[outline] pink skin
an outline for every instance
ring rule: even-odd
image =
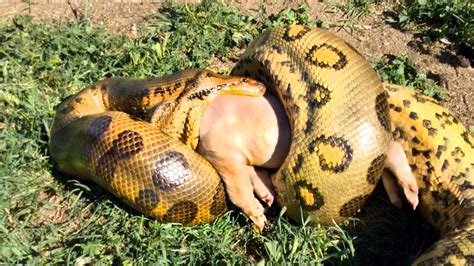
[[[278,99],[273,96],[255,97],[231,95],[219,95],[211,102],[205,111],[200,126],[200,140],[196,151],[204,156],[216,169],[224,181],[227,193],[232,203],[245,212],[261,232],[266,222],[263,205],[257,200],[256,196],[270,207],[273,203],[275,194],[271,183],[270,172],[277,170],[282,164],[288,152],[291,141],[290,127],[284,110]],[[395,174],[395,180],[384,173],[383,178],[384,184],[391,201],[397,206],[401,206],[402,198],[399,193],[396,182],[400,185],[411,205],[415,208],[418,202],[418,188],[400,144],[394,143],[388,152],[386,167]]]
[[[226,95],[220,95],[209,104],[203,116],[200,127],[200,140],[196,151],[203,155],[215,167],[223,179],[227,193],[232,203],[243,210],[261,231],[266,221],[264,214],[264,208],[255,195],[269,206],[273,204],[275,192],[272,187],[269,171],[276,170],[281,166],[288,152],[291,136],[287,119],[283,109],[278,100],[274,96],[257,97]]]
[[[413,209],[416,209],[419,202],[418,193],[418,187],[401,144],[393,142],[387,153],[387,158],[385,164],[385,169],[382,175],[382,179],[384,187],[392,204],[399,208],[402,208],[403,202],[403,197],[400,192],[399,187],[403,192],[404,196]]]

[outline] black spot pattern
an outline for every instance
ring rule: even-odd
[[[140,134],[137,132],[129,130],[125,130],[118,134],[117,139],[113,140],[112,147],[99,158],[96,166],[95,167],[97,175],[102,178],[108,183],[111,183],[118,161],[121,160],[127,159],[139,153],[144,147],[143,140]]]
[[[144,148],[143,139],[139,133],[131,130],[125,130],[118,134],[117,138],[113,142],[113,146],[111,149],[117,159],[126,159],[132,157],[138,153]]]
[[[451,114],[444,111],[440,113],[435,113],[435,116],[441,123],[440,127],[445,128],[446,125],[459,124],[459,120]]]
[[[153,94],[154,96],[161,95],[159,96],[164,97],[165,94],[165,90],[161,87],[155,87],[153,90]]]
[[[377,117],[382,126],[387,132],[391,132],[391,122],[389,112],[388,98],[388,94],[385,90],[383,92],[376,96],[375,107]]]
[[[366,195],[358,196],[350,200],[342,206],[339,212],[339,215],[343,217],[350,217],[354,215],[361,207],[365,202],[369,196],[370,194]]]
[[[418,117],[417,113],[413,112],[410,112],[409,117],[413,120],[417,120],[418,118]]]
[[[416,136],[412,138],[412,142],[417,145],[421,143],[421,142]]]
[[[169,151],[161,155],[159,160],[155,164],[155,168],[153,172],[152,179],[154,186],[162,191],[168,192],[172,190],[184,184],[191,173],[189,168],[189,164],[186,158],[182,153],[175,151]]]
[[[464,180],[464,181],[460,186],[459,184],[459,188],[461,191],[465,191],[469,189],[474,189],[474,185],[469,181],[468,180]]]
[[[213,197],[213,199],[210,210],[211,215],[217,216],[223,213],[227,208],[226,197],[224,187],[222,184],[218,184],[216,191]]]
[[[182,143],[188,143],[189,138],[193,137],[192,136],[192,134],[190,134],[190,128],[192,124],[191,117],[191,113],[189,110],[188,112],[185,119],[183,128],[181,133],[179,139]]]
[[[143,189],[141,190],[140,190],[136,199],[136,204],[142,209],[146,212],[148,212],[152,210],[156,207],[159,202],[159,197],[153,190],[149,189]]]
[[[446,151],[447,150],[446,146],[442,145],[438,145],[437,149],[436,154],[435,154],[438,159],[441,157],[442,153]]]
[[[325,135],[321,135],[309,144],[309,151],[317,152],[318,156],[320,165],[322,170],[326,171],[330,171],[338,173],[345,171],[348,167],[351,161],[352,161],[353,151],[347,140],[339,137],[333,136],[326,137]],[[344,153],[343,157],[340,162],[334,165],[332,162],[328,162],[325,157],[324,154],[319,152],[318,145],[320,144],[329,145],[334,148],[337,148]]]
[[[310,61],[313,64],[319,67],[324,68],[331,68],[336,70],[340,70],[344,68],[348,63],[348,61],[344,53],[335,47],[329,44],[325,43],[321,44],[323,45],[313,45],[307,55],[306,60]],[[330,65],[324,62],[319,61],[318,59],[313,57],[313,53],[317,52],[320,49],[326,49],[330,50],[336,54],[339,58],[337,62],[333,64]]]
[[[298,33],[294,35],[290,35],[291,30],[292,26],[286,26],[285,29],[284,36],[283,34],[283,39],[290,42],[300,39],[307,33],[311,30],[310,28],[305,26],[301,28],[301,29]]]
[[[306,124],[306,128],[305,126],[304,132],[306,135],[311,134],[309,133],[313,132],[314,126],[314,120],[312,119],[307,119]]]
[[[186,225],[190,223],[194,220],[196,216],[198,211],[198,207],[197,206],[194,202],[186,200],[175,203],[175,204],[170,208],[164,216],[163,219],[164,222],[177,222]]]
[[[294,165],[292,169],[294,174],[297,174],[300,170],[303,164],[304,160],[304,156],[302,154],[298,154],[297,157],[297,161],[295,165]]]
[[[449,163],[447,159],[445,159],[441,168],[442,173],[443,172],[449,167]]]
[[[468,131],[466,131],[461,134],[461,135],[466,142],[472,147],[470,148],[474,148],[474,144],[472,141],[471,143],[470,134]]]
[[[310,83],[310,84],[306,93],[306,96],[308,100],[309,112],[313,113],[315,109],[320,108],[326,104],[331,98],[331,93],[329,89],[320,84],[316,83]],[[303,78],[304,74],[302,77]]]
[[[296,194],[296,196],[300,203],[303,210],[310,211],[315,211],[320,209],[324,204],[324,200],[323,196],[319,193],[318,188],[314,187],[305,180],[302,180],[295,183],[294,186]],[[306,191],[306,195],[311,194],[312,198],[313,198],[313,202],[307,202],[304,197],[305,196],[304,191]]]
[[[279,54],[282,53],[282,49],[281,46],[280,46],[277,44],[273,44],[271,47],[275,52]]]
[[[430,150],[420,150],[416,148],[413,147],[412,150],[412,156],[417,156],[421,154],[427,159],[430,159],[431,155],[429,155],[433,152]]]
[[[228,87],[231,84],[222,84],[213,87],[196,92],[192,94],[187,97],[188,100],[192,100],[196,99],[203,100],[208,97],[208,96],[221,90]]]
[[[367,173],[367,182],[370,184],[375,185],[378,181],[382,173],[384,168],[385,162],[387,156],[384,154],[380,154],[382,155],[377,156],[371,163]]]
[[[460,156],[458,157],[465,157],[465,154],[463,150],[459,147],[455,147],[453,151],[451,153],[452,156],[456,157]]]
[[[92,137],[95,140],[99,139],[108,129],[112,121],[112,117],[107,115],[103,115],[98,117],[94,119],[90,125],[87,130],[87,135]]]
[[[424,119],[422,123],[424,128],[426,128],[428,131],[428,135],[431,136],[435,136],[437,133],[437,129],[436,129],[432,127],[431,126],[431,121],[426,119]]]
[[[417,92],[415,92],[414,95],[413,95],[417,102],[422,103],[429,102],[433,103],[438,104],[435,100],[429,97],[425,96],[424,96],[421,94]]]

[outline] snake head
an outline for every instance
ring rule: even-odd
[[[208,70],[204,73],[209,80],[210,90],[215,91],[216,95],[225,94],[229,94],[251,96],[261,96],[265,93],[266,89],[265,85],[258,81],[245,77],[239,77],[229,76],[217,74]]]

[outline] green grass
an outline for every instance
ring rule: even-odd
[[[381,2],[383,2],[379,0],[349,0],[345,1],[332,3],[330,1],[329,4],[338,9],[342,11],[348,19],[349,21],[353,21],[364,17],[370,13],[370,9],[369,8],[371,4],[375,4]]]
[[[387,21],[402,27],[407,27],[417,31],[421,32],[425,40],[437,40],[441,38],[448,38],[453,44],[452,46],[459,49],[470,49],[472,54],[474,47],[474,3],[469,0],[436,0],[432,1],[426,0],[417,0],[413,1],[408,1],[408,3],[399,7],[396,18],[391,18]]]
[[[67,96],[100,79],[117,75],[140,77],[165,75],[186,68],[207,66],[216,59],[227,63],[237,48],[244,48],[248,42],[265,28],[288,23],[297,23],[324,26],[323,21],[311,21],[307,7],[283,10],[267,20],[263,8],[256,16],[245,15],[223,4],[206,1],[196,6],[181,6],[170,4],[141,27],[138,38],[132,39],[119,35],[111,35],[100,29],[92,28],[86,19],[77,20],[62,24],[33,23],[28,16],[15,17],[12,21],[0,20],[0,29],[0,142],[0,263],[52,264],[97,261],[105,263],[120,263],[201,264],[294,263],[357,264],[380,259],[374,255],[382,252],[392,258],[404,258],[408,261],[427,245],[412,240],[423,238],[427,229],[419,233],[412,214],[394,210],[388,203],[382,192],[373,197],[376,203],[373,209],[364,209],[360,218],[367,226],[351,221],[341,226],[323,227],[298,226],[290,223],[279,209],[272,209],[269,217],[275,228],[265,235],[256,234],[248,220],[236,212],[229,212],[212,224],[189,228],[174,224],[163,224],[147,218],[132,210],[95,184],[79,182],[55,171],[48,154],[47,144],[50,128],[56,105]],[[399,237],[406,229],[405,224],[414,224],[408,236]],[[420,244],[408,248],[403,242]]]
[[[428,80],[427,75],[424,73],[417,71],[413,63],[409,60],[407,56],[384,56],[384,57],[374,60],[372,64],[373,68],[376,70],[382,81],[390,83],[413,87],[419,89],[425,94],[433,97],[439,100],[443,100],[444,96],[433,81]]]

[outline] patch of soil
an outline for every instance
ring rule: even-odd
[[[6,3],[0,5],[0,17],[6,17],[10,18],[16,15],[32,15],[35,21],[40,21],[38,20],[63,22],[68,20],[85,16],[93,22],[93,25],[104,26],[110,33],[122,33],[133,37],[133,33],[136,29],[136,25],[143,21],[145,17],[158,10],[161,5],[159,2],[146,2],[130,1],[126,3],[118,3],[110,1],[101,1],[97,0],[85,1],[78,0],[62,1],[56,1],[34,1],[30,4],[22,2]]]

